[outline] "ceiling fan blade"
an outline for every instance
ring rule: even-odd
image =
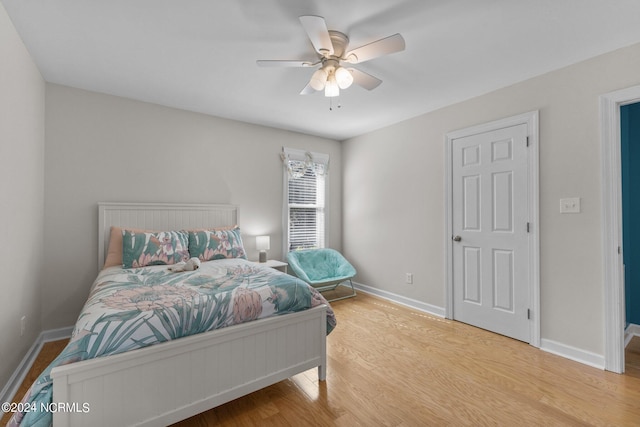
[[[395,34],[390,36],[370,43],[350,51],[345,56],[345,61],[352,63],[359,63],[373,59],[385,55],[405,50],[405,42],[403,37],[398,33]]]
[[[324,56],[331,55],[334,53],[333,46],[324,18],[319,16],[300,16],[299,18],[315,50],[320,54]]]
[[[300,60],[257,60],[256,62],[258,66],[263,67],[310,67],[317,64],[319,62],[315,62]]]
[[[305,95],[312,94],[316,92],[315,89],[312,88],[310,84],[307,84],[302,90],[300,93],[300,95]]]
[[[383,81],[367,73],[357,69],[352,68],[348,68],[348,70],[352,75],[354,79],[352,82],[368,90],[372,90],[379,86]]]

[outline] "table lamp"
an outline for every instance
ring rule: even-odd
[[[259,262],[262,263],[266,262],[267,258],[267,254],[266,251],[270,249],[270,236],[256,236],[256,247],[259,251]]]

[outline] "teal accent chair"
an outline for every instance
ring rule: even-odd
[[[348,295],[328,300],[331,301],[357,296],[351,279],[356,275],[356,269],[345,259],[341,253],[335,250],[326,248],[320,249],[311,249],[291,251],[287,255],[287,259],[290,269],[300,278],[321,292],[335,289],[343,283],[348,281],[351,287],[352,293]]]

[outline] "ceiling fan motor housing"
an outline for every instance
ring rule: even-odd
[[[333,45],[334,53],[328,58],[338,59],[342,59],[346,49],[349,43],[349,38],[345,34],[338,31],[333,30],[329,30],[330,39]]]

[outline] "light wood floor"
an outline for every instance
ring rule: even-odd
[[[460,323],[434,317],[361,293],[357,297],[331,303],[338,317],[338,327],[328,336],[328,374],[326,382],[319,383],[314,369],[179,423],[174,426],[425,426],[531,425],[574,426],[640,426],[640,338],[634,338],[626,351],[626,374],[620,375],[599,370],[541,351],[523,343]],[[42,350],[42,366],[60,350],[60,342],[50,344]]]

